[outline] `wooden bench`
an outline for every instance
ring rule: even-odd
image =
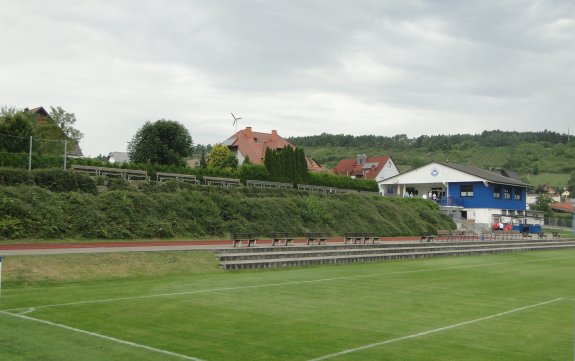
[[[420,236],[420,242],[432,242],[436,237],[435,235],[425,234],[424,234]]]
[[[318,243],[317,244],[319,245],[323,243],[325,246],[326,242],[326,237],[324,233],[314,232],[308,232],[307,234],[306,232],[307,245],[314,244]]]
[[[148,171],[131,169],[115,168],[100,167],[92,166],[72,165],[72,170],[82,172],[98,176],[119,177],[128,180],[137,179],[148,180],[149,178],[147,172]]]
[[[187,182],[195,184],[199,184],[199,180],[196,177],[196,175],[186,174],[169,173],[157,172],[156,175],[156,179],[159,183],[160,182],[167,180],[173,180],[177,182]]]
[[[450,230],[438,230],[437,233],[437,239],[442,238],[448,241],[450,240],[452,235],[452,231]]]
[[[85,173],[98,176],[99,175],[99,169],[102,167],[92,166],[86,166],[82,165],[72,164],[71,168],[74,171]]]
[[[246,183],[247,186],[259,187],[264,188],[283,188],[287,189],[289,188],[293,188],[293,184],[291,183],[276,182],[264,181],[251,180],[247,180]]]
[[[204,176],[203,179],[205,184],[210,185],[219,185],[223,187],[236,186],[241,186],[241,184],[240,179],[225,178]]]
[[[284,242],[284,246],[292,245],[295,237],[289,233],[285,232],[278,232],[276,233],[272,233],[271,236],[272,242],[272,246],[276,246],[276,243]]]
[[[344,244],[350,243],[351,244],[357,244],[355,243],[365,244],[369,243],[374,244],[380,240],[380,237],[372,233],[345,233],[344,236]]]
[[[245,241],[247,242],[247,246],[250,247],[252,244],[255,245],[257,240],[254,234],[250,233],[233,233],[232,236],[233,247],[237,247],[235,246],[237,245],[241,246],[242,242]]]
[[[317,192],[329,193],[330,188],[326,187],[318,186],[314,185],[310,185],[298,184],[297,187],[298,190],[303,190]]]
[[[332,189],[332,193],[337,194],[348,194],[359,193],[359,191],[350,189],[346,189],[334,188]]]
[[[345,233],[344,236],[344,244],[346,244],[349,242],[350,244],[363,243],[364,243],[364,238],[362,233]]]
[[[373,244],[377,243],[380,239],[380,237],[372,233],[363,233],[363,243],[369,243]]]

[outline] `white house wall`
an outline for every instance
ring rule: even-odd
[[[467,213],[467,219],[475,220],[475,223],[483,224],[488,225],[492,223],[492,214],[501,214],[501,209],[479,209],[466,209]]]
[[[398,184],[403,185],[432,184],[442,183],[446,185],[449,182],[481,182],[483,179],[437,163],[431,163],[427,165],[407,172],[391,178],[383,180],[379,183],[385,185],[394,185]]]
[[[238,161],[238,165],[242,165],[243,164],[245,160],[245,157],[238,148],[237,150],[234,150],[233,152],[236,157]]]
[[[375,178],[376,182],[378,182],[384,180],[388,178],[393,177],[399,174],[399,170],[398,169],[390,157],[386,163],[379,173]]]

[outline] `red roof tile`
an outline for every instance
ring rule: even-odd
[[[222,143],[232,149],[238,149],[241,154],[245,157],[249,157],[250,161],[255,164],[262,164],[265,156],[265,152],[267,148],[276,149],[280,149],[286,146],[293,146],[286,140],[277,134],[275,130],[270,133],[253,132],[250,126],[245,129],[237,132],[225,141]]]
[[[559,203],[551,203],[550,206],[553,210],[570,213],[575,213],[575,209],[573,204],[571,203],[566,202],[563,202]]]
[[[375,179],[390,158],[386,156],[387,157],[368,157],[366,161],[362,164],[358,164],[356,159],[344,159],[339,162],[333,169],[333,173],[340,175],[354,176],[361,177],[367,179]]]

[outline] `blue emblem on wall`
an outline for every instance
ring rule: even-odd
[[[439,171],[435,168],[433,168],[431,172],[431,174],[434,178],[435,177],[439,175]]]

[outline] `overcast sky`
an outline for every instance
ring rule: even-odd
[[[543,1],[492,0],[472,1],[350,0],[180,0],[89,1],[73,0],[0,0],[0,104],[19,108],[56,105],[76,114],[78,129],[86,134],[80,143],[86,156],[126,150],[127,143],[145,122],[163,118],[179,121],[189,130],[196,144],[216,144],[234,133],[232,113],[243,118],[238,127],[252,126],[255,131],[269,132],[275,128],[283,137],[332,133],[418,136],[424,134],[478,133],[486,129],[541,131],[545,129],[564,133],[575,128],[575,2],[571,0]]]

